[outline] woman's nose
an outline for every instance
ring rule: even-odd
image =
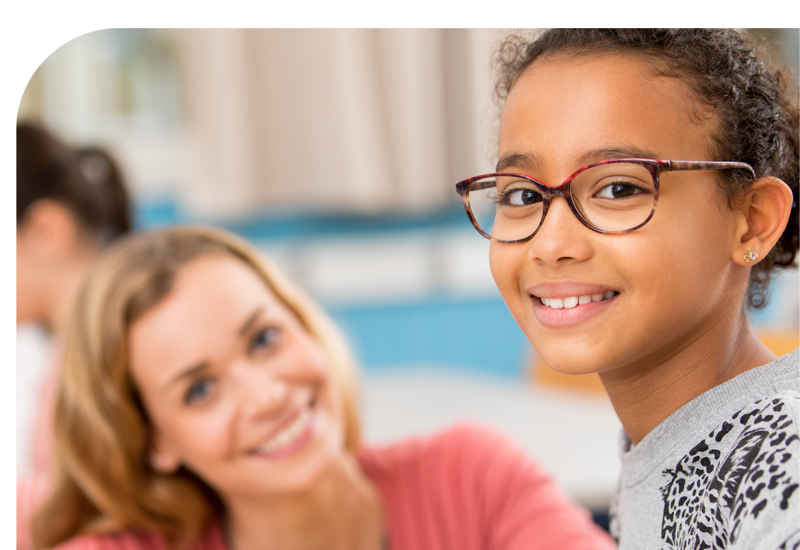
[[[237,397],[245,417],[252,418],[269,417],[279,415],[283,412],[289,401],[290,390],[288,382],[278,376],[263,365],[249,365],[244,367],[237,381],[238,387]]]
[[[583,225],[572,211],[566,199],[558,195],[550,200],[549,207],[541,226],[530,242],[528,254],[531,260],[540,261],[553,267],[571,261],[582,261],[591,256],[591,246],[588,238],[593,231]]]

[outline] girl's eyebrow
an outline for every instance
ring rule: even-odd
[[[511,153],[505,155],[498,160],[495,169],[496,172],[502,172],[509,167],[517,167],[529,170],[534,169],[538,163],[533,155],[521,153]]]
[[[576,168],[597,162],[603,160],[622,158],[647,158],[652,159],[661,158],[655,153],[648,150],[633,146],[621,145],[623,146],[607,147],[590,151],[582,155],[579,160]],[[534,170],[538,165],[538,161],[534,155],[527,153],[509,153],[499,159],[495,169],[496,172],[502,172],[510,167],[521,168],[527,170]]]
[[[603,160],[623,158],[641,158],[656,159],[660,157],[654,152],[632,146],[620,146],[616,147],[603,148],[590,151],[581,156],[579,162],[583,166]]]

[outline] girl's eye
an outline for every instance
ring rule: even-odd
[[[542,195],[531,189],[520,188],[516,189],[510,189],[503,192],[500,201],[501,204],[515,206],[525,206],[542,202]]]
[[[596,197],[604,199],[622,199],[645,192],[642,189],[631,183],[625,182],[617,182],[604,186],[596,195]]]
[[[261,330],[255,334],[251,342],[250,349],[252,351],[256,351],[262,349],[272,347],[278,339],[280,333],[279,329],[273,327]]]
[[[184,397],[184,402],[187,404],[193,404],[201,402],[208,398],[213,388],[213,380],[206,378],[193,382],[187,390]]]

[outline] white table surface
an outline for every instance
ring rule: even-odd
[[[573,498],[593,510],[607,510],[620,470],[618,451],[621,426],[607,398],[603,395],[586,391],[548,387],[533,387],[532,383],[519,382],[458,370],[422,366],[369,373],[362,376],[363,427],[365,443],[387,443],[412,435],[430,433],[460,421],[473,421],[496,429],[514,440],[536,458]]]

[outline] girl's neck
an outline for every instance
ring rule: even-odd
[[[226,502],[227,516],[224,520],[227,542],[231,550],[380,550],[383,538],[384,524],[381,502],[377,491],[352,456],[347,455],[321,479],[306,491],[300,494],[260,500],[245,498],[231,498]]]
[[[720,316],[721,321],[666,357],[655,360],[646,359],[622,368],[600,373],[601,379],[628,436],[633,443],[637,444],[652,430],[673,413],[698,396],[746,371],[770,363],[776,357],[758,340],[742,310],[740,315],[733,317],[732,321],[725,322],[725,316]]]

